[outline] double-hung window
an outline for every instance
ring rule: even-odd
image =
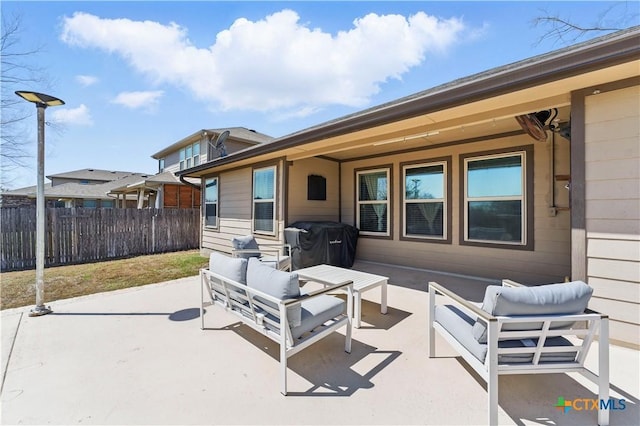
[[[447,163],[443,161],[430,163],[404,165],[403,170],[404,195],[403,202],[403,237],[442,240],[447,239],[447,202],[446,198],[447,190]]]
[[[253,232],[266,234],[275,235],[276,188],[276,166],[272,166],[253,170]]]
[[[196,166],[200,164],[200,143],[195,143],[182,148],[179,152],[179,162],[180,170],[187,169]]]
[[[527,246],[527,239],[533,237],[527,235],[527,188],[526,151],[522,151],[464,158],[464,176],[465,180],[464,197],[464,242],[472,242],[507,245],[512,246]]]
[[[206,178],[205,181],[204,202],[205,206],[204,210],[205,214],[205,226],[217,228],[218,226],[218,177],[213,177],[211,178]]]
[[[356,172],[357,191],[356,204],[356,225],[359,229],[361,234],[367,235],[390,236],[390,168],[380,168],[382,169],[366,170]]]

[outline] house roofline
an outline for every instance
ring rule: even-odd
[[[269,143],[253,147],[176,173],[179,176],[199,175],[205,170],[308,143],[434,112],[524,89],[533,87],[558,80],[640,59],[640,25],[576,45],[551,52],[450,82],[404,98],[330,121],[277,139]]]
[[[256,136],[261,138],[265,137],[271,139],[268,135],[264,135],[253,130],[242,127],[228,127],[230,128],[210,129],[201,129],[162,149],[151,156],[154,159],[158,160],[179,148],[201,140],[204,132],[210,135],[216,134],[218,135],[228,129],[231,133],[231,139],[239,141],[249,144],[256,145],[264,143],[258,140],[254,140],[239,136],[233,129],[244,129],[250,132],[254,132]]]

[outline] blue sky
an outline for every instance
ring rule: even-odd
[[[21,16],[21,31],[15,51],[40,50],[25,60],[45,70],[48,84],[20,85],[10,89],[38,91],[62,98],[67,105],[46,109],[46,120],[56,125],[47,127],[45,175],[86,168],[155,173],[158,165],[151,155],[200,129],[242,126],[276,137],[282,136],[338,117],[424,90],[439,84],[566,46],[570,43],[555,39],[538,42],[549,27],[534,27],[531,21],[540,16],[558,16],[586,26],[595,25],[605,11],[612,10],[605,16],[624,28],[638,24],[637,2],[416,2],[381,1],[277,2],[167,2],[163,1],[63,2],[2,1],[2,17]],[[2,186],[14,188],[35,184],[35,107],[25,102],[24,108],[32,108],[33,117],[25,122],[25,144],[34,157],[23,167],[2,175]]]

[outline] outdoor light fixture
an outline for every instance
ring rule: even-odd
[[[15,94],[28,101],[36,104],[38,133],[37,138],[37,185],[36,208],[36,302],[35,308],[30,311],[29,316],[41,316],[52,312],[49,307],[44,306],[44,277],[45,233],[45,208],[44,185],[44,141],[45,109],[50,106],[54,106],[65,105],[64,101],[52,96],[35,92],[23,91],[16,91]]]

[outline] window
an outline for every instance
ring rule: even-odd
[[[471,242],[495,243],[516,246],[523,246],[527,244],[527,206],[525,193],[527,192],[526,151],[513,153],[488,155],[481,157],[464,158],[465,187],[464,192],[464,212],[465,218],[464,240]]]
[[[275,235],[276,181],[276,166],[257,169],[253,170],[253,231],[257,233],[263,233]]]
[[[179,152],[179,162],[180,170],[187,169],[196,166],[200,164],[200,143],[194,143],[196,144],[189,145],[183,148]]]
[[[98,201],[94,199],[86,199],[82,200],[82,207],[87,208],[97,208],[98,204]]]
[[[200,145],[201,144],[197,143],[193,145],[193,166],[198,166],[200,163]]]
[[[361,171],[356,173],[357,187],[357,191],[356,226],[360,229],[360,233],[364,235],[375,235],[390,236],[390,213],[389,180],[390,168]]]
[[[404,196],[403,209],[403,236],[407,237],[442,240],[447,238],[447,210],[446,199],[447,189],[446,162],[435,162],[431,163],[408,165],[403,167]]]
[[[159,173],[160,173],[164,172],[165,164],[165,159],[163,158],[161,159],[159,159]]]
[[[115,200],[102,200],[101,203],[101,207],[104,208],[114,208],[115,206]]]
[[[218,177],[205,179],[205,192],[204,196],[205,207],[204,211],[205,217],[205,226],[218,228]]]

